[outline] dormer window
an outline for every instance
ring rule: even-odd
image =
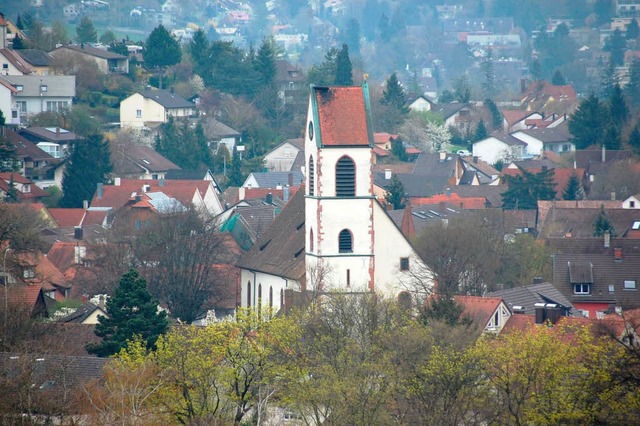
[[[23,269],[23,278],[27,279],[34,278],[35,276],[35,271],[33,267],[27,267]]]
[[[48,86],[46,85],[41,85],[40,87],[40,91],[43,92],[47,92],[48,90]]]
[[[20,92],[24,90],[24,89],[23,85],[17,85],[15,86],[17,91]]]
[[[586,283],[582,283],[578,284],[574,284],[574,294],[579,295],[586,295],[590,294],[590,284]]]

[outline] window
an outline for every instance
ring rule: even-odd
[[[139,108],[137,111],[136,109],[136,118],[141,118],[142,116],[142,112]]]
[[[611,285],[608,285],[608,289],[609,293],[614,293],[615,291],[615,286],[613,284],[609,284]]]
[[[493,318],[493,322],[492,326],[494,327],[498,327],[500,324],[500,315],[498,311],[496,311]]]
[[[403,271],[408,271],[409,269],[409,258],[403,257],[405,258],[400,258],[400,270]]]
[[[634,280],[625,280],[624,283],[624,289],[627,290],[636,290],[636,281]]]
[[[60,112],[67,108],[68,106],[68,102],[64,101],[47,101],[46,104],[46,109],[47,111]]]
[[[18,119],[18,111],[16,110],[12,110],[12,118],[16,119],[17,117]]]
[[[350,269],[347,269],[346,272],[346,286],[349,287],[350,285]]]
[[[344,156],[337,161],[336,168],[336,197],[350,197],[355,196],[355,164],[351,158]]]
[[[310,252],[313,252],[314,248],[314,238],[313,231],[314,230],[310,229],[310,241],[309,245],[310,249]]]
[[[577,294],[590,294],[590,284],[574,284],[574,293]]]
[[[252,282],[248,281],[247,290],[247,307],[250,307],[251,305],[251,283]]]
[[[353,253],[353,245],[352,236],[351,232],[347,229],[343,229],[339,234],[339,253]]]
[[[23,114],[27,113],[27,102],[25,101],[16,101],[16,106],[18,110],[21,114]]]
[[[6,70],[8,69],[8,63],[3,63],[2,68]]]
[[[269,307],[272,308],[273,306],[273,290],[272,286],[270,286],[269,291]]]
[[[40,87],[40,91],[43,92],[47,92],[48,90],[48,86],[46,85],[41,85]]]
[[[315,178],[315,169],[313,157],[310,156],[309,159],[309,195],[313,196],[314,194]]]
[[[28,267],[23,270],[23,278],[34,278],[35,276],[35,271],[33,268],[29,267]]]
[[[19,92],[23,91],[24,89],[23,85],[16,85],[16,90]]]
[[[630,201],[629,205],[631,209],[632,208],[635,208],[635,201]]]

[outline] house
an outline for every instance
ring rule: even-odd
[[[616,307],[626,310],[640,307],[640,297],[638,293],[638,284],[640,280],[640,250],[635,239],[611,238],[606,234],[604,238],[559,238],[547,239],[546,244],[553,252],[553,281],[555,285],[583,315],[592,318],[602,317],[606,312]]]
[[[14,97],[17,92],[17,89],[7,81],[1,78],[0,79],[0,110],[5,118],[5,125],[20,125],[20,114]]]
[[[419,96],[414,99],[408,102],[408,108],[412,111],[430,111],[436,107],[436,103],[428,97],[424,96]]]
[[[141,129],[144,127],[153,127],[168,121],[169,117],[180,118],[190,117],[195,115],[195,104],[188,101],[178,95],[165,90],[148,88],[144,90],[134,94],[121,101],[120,106],[120,122],[122,128],[134,128]]]
[[[299,153],[304,154],[304,139],[300,138],[295,139],[290,139],[286,140],[274,148],[264,156],[264,161],[266,169],[270,172],[286,172],[293,171],[292,168],[295,161]]]
[[[295,187],[298,186],[304,182],[304,175],[299,171],[293,171],[291,172],[252,172],[246,179],[242,186],[244,188],[281,188],[287,185],[291,187]]]
[[[505,129],[507,133],[511,133],[517,130],[522,130],[527,129],[526,120],[533,119],[542,119],[543,115],[538,112],[533,111],[515,110],[501,110],[503,117]]]
[[[16,195],[19,202],[24,202],[29,203],[38,202],[43,198],[49,195],[37,186],[29,179],[17,173],[8,172],[4,172],[0,174],[0,197],[4,198],[6,196],[10,193],[10,188],[12,183],[16,191]]]
[[[62,323],[87,324],[92,325],[98,324],[98,318],[101,316],[108,318],[109,317],[105,309],[101,308],[101,307],[90,302],[86,302],[72,313],[62,318],[58,321]]]
[[[552,304],[559,308],[562,315],[566,316],[573,315],[575,309],[569,300],[551,283],[543,282],[542,278],[534,278],[533,284],[521,287],[517,287],[498,291],[487,294],[487,297],[498,297],[502,298],[507,306],[513,313],[531,315],[535,314],[537,304]]]
[[[166,175],[169,170],[178,170],[181,168],[151,148],[151,147],[130,141],[124,142],[114,140],[110,142],[110,157],[113,167],[112,176],[128,179],[154,179],[154,180],[166,178]]]
[[[577,95],[572,85],[553,85],[546,81],[535,81],[522,93],[515,98],[520,107],[528,111],[539,111],[546,114],[556,113],[559,114],[570,114],[577,106]]]
[[[640,193],[629,197],[622,202],[622,208],[629,209],[640,209]]]
[[[62,60],[71,61],[75,58],[82,58],[91,60],[97,65],[99,70],[104,74],[111,73],[129,73],[129,61],[128,57],[108,50],[91,46],[85,43],[78,45],[63,45],[49,53],[54,58],[58,58]]]
[[[494,133],[488,137],[473,143],[472,151],[474,156],[490,164],[494,164],[500,161],[508,161],[514,159],[520,159],[524,157],[527,149],[527,143],[508,134],[498,133]]]
[[[42,50],[36,49],[22,49],[13,51],[18,54],[22,59],[32,70],[32,72],[38,75],[48,75],[52,73],[51,64],[53,57],[46,52]]]
[[[55,162],[55,158],[15,131],[7,128],[5,131],[5,136],[10,143],[14,147],[16,157],[19,162],[18,166],[21,174],[26,178],[38,181],[50,178],[52,168]]]
[[[21,121],[28,117],[42,112],[49,111],[59,112],[71,108],[73,99],[76,94],[76,78],[74,75],[68,76],[46,75],[48,76],[30,75],[12,75],[3,78],[17,89],[17,93],[14,95],[17,108],[19,112]]]
[[[242,139],[242,134],[239,132],[211,117],[206,117],[204,120],[204,131],[208,140],[209,146],[216,150],[221,144],[225,145],[229,153],[233,153],[234,148],[240,144]]]
[[[24,128],[19,130],[20,135],[32,142],[36,144],[39,148],[48,153],[55,158],[64,158],[69,150],[70,144],[78,140],[82,139],[79,135],[58,126],[54,127],[33,127]]]
[[[572,136],[569,131],[567,122],[564,122],[556,127],[519,130],[512,133],[510,135],[522,141],[527,144],[526,150],[528,155],[536,156],[541,155],[544,151],[548,151],[558,153],[566,153],[575,151],[575,146],[572,141]]]
[[[45,298],[42,287],[35,285],[31,286],[17,285],[7,287],[7,302],[9,306],[19,309],[28,309],[31,318],[48,318],[49,315]]]
[[[287,104],[293,102],[303,94],[307,87],[306,82],[306,78],[300,67],[291,65],[288,61],[280,59],[275,61],[276,71],[274,82],[278,88],[278,93],[281,99],[283,99]]]
[[[497,297],[465,296],[457,295],[453,299],[462,306],[463,310],[461,314],[461,318],[470,320],[473,326],[477,327],[482,333],[492,333],[499,334],[511,315],[511,312],[502,298]]]
[[[451,126],[457,128],[462,129],[471,123],[470,110],[468,105],[463,103],[454,102],[452,103],[436,105],[430,110],[442,117],[447,127]]]
[[[127,179],[115,178],[113,185],[103,185],[99,184],[91,202],[92,209],[97,207],[110,208],[116,211],[124,206],[135,196],[151,192],[162,193],[169,197],[177,200],[183,206],[187,207],[192,206],[197,209],[201,209],[205,214],[216,215],[223,211],[222,206],[218,197],[218,193],[212,181],[202,180],[171,180],[167,179],[149,180]]]

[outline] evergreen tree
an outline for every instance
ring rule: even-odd
[[[620,132],[616,126],[611,124],[605,129],[602,143],[608,150],[616,150],[620,149],[621,145],[621,141]]]
[[[609,111],[599,100],[593,93],[585,101],[584,99],[576,111],[571,117],[568,125],[570,133],[573,135],[573,141],[577,149],[584,149],[590,146],[603,144],[604,132],[609,126],[611,122]]]
[[[327,86],[333,84],[336,78],[336,58],[339,52],[336,48],[332,48],[325,54],[325,58],[322,64],[312,66],[308,74],[308,78],[310,83],[321,86]]]
[[[614,87],[619,84],[619,80],[613,62],[610,61],[607,66],[603,68],[601,74],[600,89],[603,97],[607,98],[611,96],[613,92]]]
[[[22,17],[19,13],[16,20],[16,27],[22,31],[24,31],[28,28],[27,27],[24,22]]]
[[[486,97],[491,98],[496,95],[496,87],[495,74],[493,64],[493,58],[492,51],[488,49],[486,56],[481,63],[481,68],[484,74],[484,81],[482,84],[483,91]]]
[[[640,34],[640,27],[638,24],[637,18],[636,20],[635,18],[631,20],[631,22],[627,25],[626,30],[626,36],[627,40],[636,40]]]
[[[560,70],[556,70],[553,75],[551,83],[552,85],[561,86],[562,86],[567,84],[565,79]]]
[[[98,34],[96,29],[92,21],[88,16],[84,16],[76,28],[76,40],[80,43],[96,43],[98,40]]]
[[[447,89],[443,90],[439,97],[438,101],[442,104],[449,103],[453,102],[455,100],[455,96],[453,92]]]
[[[132,269],[124,274],[113,296],[106,302],[106,310],[109,317],[99,316],[95,330],[95,334],[103,339],[100,344],[87,344],[87,351],[101,357],[106,357],[116,354],[127,345],[127,342],[137,337],[143,340],[148,350],[154,348],[158,337],[166,331],[168,324],[165,311],[158,311],[158,303],[152,297],[147,288],[147,284],[144,278],[140,276],[136,270]]]
[[[408,161],[408,158],[404,144],[404,143],[399,137],[397,138],[391,138],[391,150],[393,155],[397,157],[400,161]]]
[[[15,50],[19,50],[27,48],[26,47],[22,39],[19,35],[16,35],[13,40],[12,44],[12,48]]]
[[[354,55],[359,55],[360,51],[360,25],[357,19],[351,18],[348,23],[346,33],[346,44],[350,46],[352,51]]]
[[[385,43],[389,42],[391,38],[392,32],[391,28],[390,21],[387,15],[383,13],[380,18],[378,25],[378,34],[381,40]]]
[[[629,83],[625,87],[625,91],[632,104],[636,106],[640,104],[640,59],[634,58],[631,64],[629,72]]]
[[[521,169],[519,175],[505,177],[509,189],[502,194],[503,204],[503,209],[510,210],[537,209],[537,200],[553,200],[556,194],[553,169],[549,169],[534,173]]]
[[[396,73],[393,73],[386,81],[386,86],[383,91],[383,95],[380,101],[383,105],[389,105],[403,115],[408,114],[409,110],[406,104],[406,96],[404,90],[397,77]]]
[[[203,29],[199,28],[195,33],[189,45],[189,52],[194,64],[194,71],[201,76],[205,74],[209,60],[209,42]]]
[[[181,49],[179,44],[171,35],[163,25],[158,25],[150,34],[146,40],[143,55],[146,67],[160,69],[160,88],[162,88],[162,77],[164,73],[164,68],[177,64],[181,61],[182,55]]]
[[[405,204],[405,192],[403,184],[397,176],[393,175],[390,180],[390,184],[385,187],[385,199],[389,204],[393,205],[393,209],[399,209],[404,208]]]
[[[624,63],[624,53],[626,49],[626,45],[627,43],[625,38],[620,30],[616,29],[613,33],[607,40],[604,46],[604,50],[611,52],[610,61],[614,67],[618,66],[622,66]]]
[[[594,223],[594,231],[593,236],[600,237],[604,236],[605,232],[609,230],[611,237],[615,237],[616,233],[613,224],[608,217],[603,205],[601,205],[600,211]]]
[[[69,39],[67,31],[65,24],[58,20],[53,22],[52,27],[50,32],[51,34],[51,42],[52,46],[56,46],[58,44],[64,45],[69,43]]]
[[[263,43],[258,50],[256,57],[254,61],[254,66],[260,77],[260,82],[262,86],[271,86],[274,82],[276,75],[276,65],[275,61],[276,59],[274,47],[275,41],[272,36],[263,39]]]
[[[6,194],[4,198],[4,202],[9,203],[19,203],[18,192],[15,186],[14,177],[13,172],[10,176],[10,180],[8,184],[8,189]]]
[[[242,171],[242,166],[239,153],[236,147],[234,147],[232,157],[231,170],[229,176],[229,186],[241,186],[244,181],[244,177]]]
[[[343,44],[341,49],[338,53],[336,57],[336,66],[335,85],[342,86],[349,86],[353,85],[352,74],[352,64],[349,56],[349,52],[348,45]]]
[[[488,133],[483,120],[481,119],[477,124],[474,136],[474,141],[479,141],[484,139],[488,137]]]
[[[640,129],[637,124],[636,124],[633,129],[629,136],[628,142],[631,148],[636,154],[640,154]]]
[[[93,134],[84,139],[78,140],[73,143],[64,172],[62,182],[64,194],[60,201],[60,206],[67,208],[78,208],[82,206],[84,200],[91,200],[96,189],[96,185],[104,182],[112,169],[109,152],[109,146],[101,134]]]
[[[620,130],[624,128],[627,122],[629,114],[629,110],[619,84],[616,84],[613,89],[610,99],[609,98],[610,113],[613,124]]]
[[[461,76],[454,81],[454,92],[455,98],[458,102],[466,104],[470,102],[471,98],[471,89],[469,81],[469,77],[466,74]]]
[[[570,176],[566,186],[563,191],[563,200],[579,200],[584,198],[584,191],[581,183],[579,179],[575,173]]]
[[[494,130],[501,130],[503,127],[503,116],[494,101],[488,98],[484,102],[484,106],[488,109],[491,114],[492,118],[491,125]]]
[[[529,71],[531,76],[534,81],[538,81],[542,79],[543,75],[542,68],[540,61],[536,58],[532,62],[530,66],[530,70]]]

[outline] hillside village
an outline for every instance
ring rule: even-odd
[[[533,2],[529,1],[392,2],[326,1],[56,2],[45,0],[0,11],[0,207],[1,298],[0,415],[3,424],[363,424],[625,424],[639,415],[640,305],[640,101],[640,11],[634,1]]]

